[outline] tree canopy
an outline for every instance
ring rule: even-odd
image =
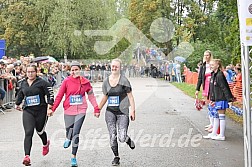
[[[113,26],[119,19],[124,18],[128,19],[149,39],[157,46],[164,49],[166,55],[178,47],[181,42],[190,42],[194,48],[194,51],[187,60],[187,65],[193,69],[202,58],[204,50],[209,49],[213,51],[214,57],[221,58],[225,64],[236,63],[240,61],[239,21],[237,11],[237,1],[221,0],[199,0],[195,1],[187,0],[91,0],[93,1],[84,0],[25,0],[6,1],[0,0],[0,39],[6,39],[6,52],[7,56],[15,57],[32,53],[36,56],[45,55],[52,55],[59,58],[63,58],[65,54],[72,59],[86,58],[97,59],[105,59],[119,56],[121,52],[127,48],[130,44],[126,39],[122,39],[107,55],[98,55],[94,49],[94,43],[98,40],[111,40],[111,37],[89,37],[84,34],[84,30],[106,30]],[[151,35],[150,28],[153,21],[160,17],[169,19],[173,24],[175,28],[173,38],[168,41],[164,42],[155,41]]]

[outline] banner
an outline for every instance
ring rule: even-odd
[[[4,55],[5,57],[5,40],[0,40],[0,58],[1,60]]]
[[[243,43],[245,47],[246,46],[252,46],[252,1],[250,0],[237,0],[238,4],[238,13],[240,25],[240,33],[241,43]]]

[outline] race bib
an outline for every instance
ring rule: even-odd
[[[78,105],[83,104],[83,99],[81,95],[71,95],[70,98],[70,105]]]
[[[40,104],[40,99],[39,95],[34,95],[36,96],[30,96],[26,97],[26,105],[29,106],[35,106]]]
[[[119,106],[119,96],[109,96],[108,99],[108,106]]]

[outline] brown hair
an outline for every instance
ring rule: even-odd
[[[26,66],[26,73],[27,71],[28,66],[29,67],[33,67],[37,74],[37,66],[33,64],[30,64]]]
[[[235,67],[235,69],[237,69],[240,73],[241,71],[241,64],[239,63],[237,63]]]

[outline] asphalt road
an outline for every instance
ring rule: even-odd
[[[217,141],[202,139],[202,135],[205,135],[204,127],[208,122],[206,109],[199,112],[194,109],[194,100],[167,82],[149,78],[132,78],[131,82],[136,103],[136,121],[130,123],[129,134],[136,143],[136,150],[130,150],[126,144],[120,143],[119,151],[121,159],[121,167],[240,167],[244,166],[243,153],[243,136],[242,127],[231,120],[227,119],[226,135],[226,141]],[[77,156],[77,160],[80,167],[106,167],[111,166],[113,155],[109,145],[108,134],[105,122],[104,115],[105,110],[103,110],[100,118],[94,118],[92,108],[89,103],[89,108],[81,132],[79,150]],[[49,119],[46,130],[51,141],[51,145],[49,154],[43,158],[42,153],[42,144],[37,134],[34,134],[31,156],[32,166],[37,167],[70,167],[71,148],[63,149],[64,136],[65,132],[63,118],[63,109],[61,104],[54,116]],[[24,132],[22,125],[22,114],[18,111],[12,110],[4,115],[0,114],[0,166],[9,167],[17,167],[22,166],[22,160],[24,156],[23,145]],[[98,103],[102,95],[101,88],[101,83],[94,83],[93,85]]]

